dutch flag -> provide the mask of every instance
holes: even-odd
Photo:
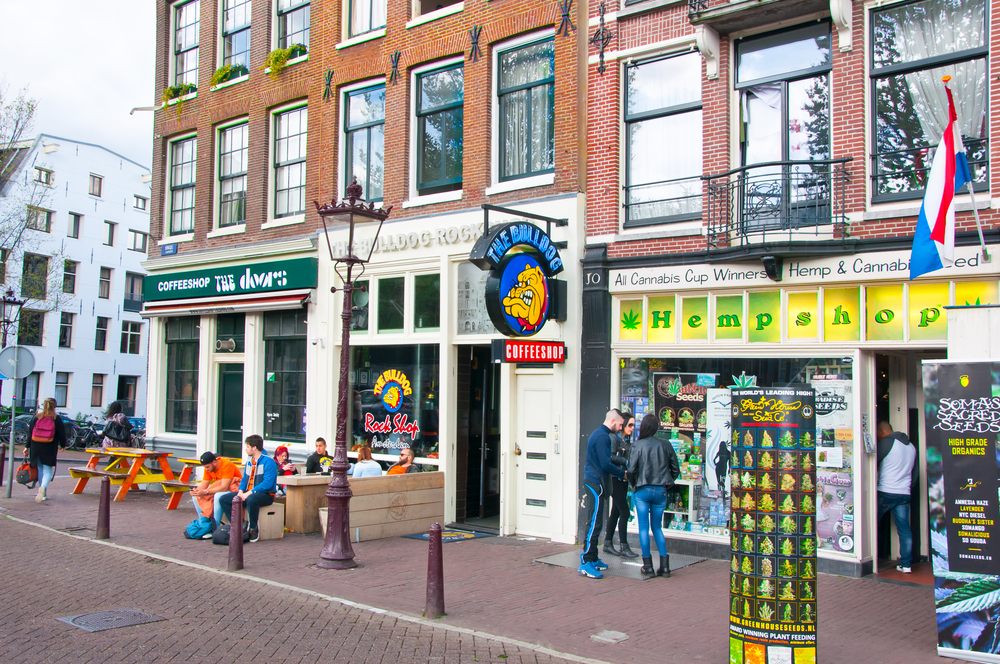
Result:
[[[972,181],[965,150],[960,133],[952,93],[947,84],[951,77],[945,75],[944,80],[949,108],[949,121],[934,157],[915,231],[910,260],[910,279],[941,269],[954,262],[955,222],[954,196],[963,186]]]

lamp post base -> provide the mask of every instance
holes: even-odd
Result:
[[[350,529],[349,506],[352,494],[344,470],[340,470],[335,460],[334,467],[334,476],[326,493],[328,500],[327,527],[325,542],[317,566],[321,568],[338,570],[354,568],[358,566],[350,539]]]

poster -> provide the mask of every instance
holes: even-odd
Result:
[[[702,489],[702,499],[699,504],[699,519],[710,528],[724,528],[728,523],[730,514],[729,503],[730,490],[731,438],[731,403],[730,390],[710,388],[706,392],[707,408],[704,461],[705,465]]]
[[[1000,532],[998,528],[998,465],[1000,461],[1000,363],[972,362],[924,361],[923,366],[924,413],[927,462],[928,501],[938,636],[938,655],[980,662],[1000,662],[1000,587],[996,576],[1000,568]]]
[[[677,429],[684,433],[705,432],[707,415],[706,404],[706,394],[708,387],[704,378],[706,374],[670,373],[653,372],[653,410],[660,419],[661,430]]]
[[[817,476],[816,494],[817,516],[817,534],[819,547],[841,552],[852,552],[855,546],[855,502],[853,481],[854,421],[854,405],[853,382],[839,375],[814,376],[810,382],[816,393],[816,421],[818,444],[816,452]]]
[[[733,388],[731,400],[732,454],[731,486],[732,491],[730,615],[730,664],[815,664],[817,605],[816,568],[817,563],[815,470],[816,420],[813,388]]]

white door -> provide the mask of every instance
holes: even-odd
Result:
[[[554,496],[551,473],[554,449],[553,374],[531,375],[516,375],[517,413],[516,444],[514,457],[516,477],[516,533],[548,537],[551,533],[551,519]]]

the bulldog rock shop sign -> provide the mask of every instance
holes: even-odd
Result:
[[[553,278],[564,269],[558,249],[543,229],[528,222],[514,222],[492,226],[487,234],[478,239],[470,255],[470,261],[489,273],[486,285],[486,305],[491,321],[502,334],[511,337],[525,337],[537,334],[549,319],[566,320],[566,283]]]

